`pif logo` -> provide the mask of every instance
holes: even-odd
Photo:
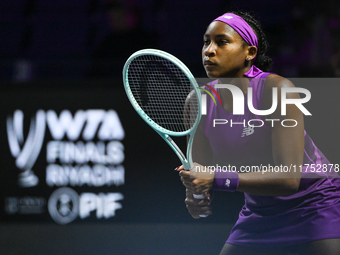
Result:
[[[115,216],[117,210],[122,208],[122,204],[119,201],[123,200],[124,196],[120,193],[101,193],[97,194],[93,193],[81,193],[80,195],[72,189],[67,187],[63,187],[56,190],[52,193],[48,201],[48,210],[53,220],[57,223],[63,225],[67,224],[75,220],[78,216],[82,219],[89,217],[92,212],[96,212],[96,218],[99,219],[103,218],[107,219]]]

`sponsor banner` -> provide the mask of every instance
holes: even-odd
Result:
[[[53,221],[59,224],[68,224],[74,221],[92,220],[115,220],[121,210],[119,220],[124,220],[124,189],[126,176],[125,161],[125,128],[121,118],[124,113],[122,105],[125,104],[122,91],[109,90],[104,93],[96,90],[78,91],[71,91],[67,89],[41,89],[36,91],[23,88],[20,90],[9,89],[2,92],[1,127],[2,150],[1,207],[1,219],[5,221],[34,221],[38,220]],[[107,95],[111,95],[111,99],[117,101],[107,100]]]
[[[115,216],[115,211],[123,207],[118,201],[123,200],[124,196],[119,192],[100,193],[88,192],[77,193],[73,188],[82,187],[117,187],[125,184],[124,153],[124,146],[122,142],[125,135],[122,124],[116,111],[112,109],[99,109],[77,110],[73,113],[68,109],[62,110],[59,114],[53,109],[48,110],[38,109],[33,116],[25,115],[25,109],[17,109],[12,113],[8,113],[6,121],[7,138],[10,152],[17,169],[17,187],[25,189],[41,186],[46,186],[57,189],[46,199],[42,197],[5,197],[5,210],[7,214],[44,214],[47,199],[48,211],[52,219],[59,224],[66,224],[75,220],[78,216],[82,219],[90,216],[91,211],[96,211],[96,218],[109,218]],[[45,170],[43,176],[37,173],[35,165],[38,157]],[[28,119],[29,127],[26,134],[24,134],[24,119]]]

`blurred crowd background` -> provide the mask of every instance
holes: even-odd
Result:
[[[243,10],[253,12],[259,19],[268,36],[270,45],[269,54],[275,61],[271,71],[287,77],[340,77],[340,4],[339,0],[315,1],[295,0],[260,1],[234,0],[76,0],[1,0],[0,5],[0,77],[1,81],[26,82],[41,80],[68,79],[120,79],[124,62],[134,51],[145,48],[156,48],[170,52],[183,61],[192,71],[196,77],[206,77],[201,62],[202,35],[210,21],[229,10]]]

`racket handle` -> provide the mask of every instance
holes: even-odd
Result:
[[[202,194],[193,194],[193,197],[196,199],[205,199],[205,196]],[[198,215],[202,218],[208,217],[208,215]],[[185,169],[186,171],[190,171],[191,170]]]
[[[205,196],[202,194],[193,194],[193,197],[196,199],[205,199]]]
[[[193,194],[193,197],[196,199],[205,199],[205,196],[202,194]],[[208,215],[198,215],[202,218],[208,217]]]

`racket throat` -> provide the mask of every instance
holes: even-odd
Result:
[[[172,139],[170,136],[166,135],[165,136],[165,137],[168,143],[171,144],[172,147],[175,152],[181,161],[185,169],[186,169],[190,168],[187,160],[185,156],[181,150],[177,145]]]

